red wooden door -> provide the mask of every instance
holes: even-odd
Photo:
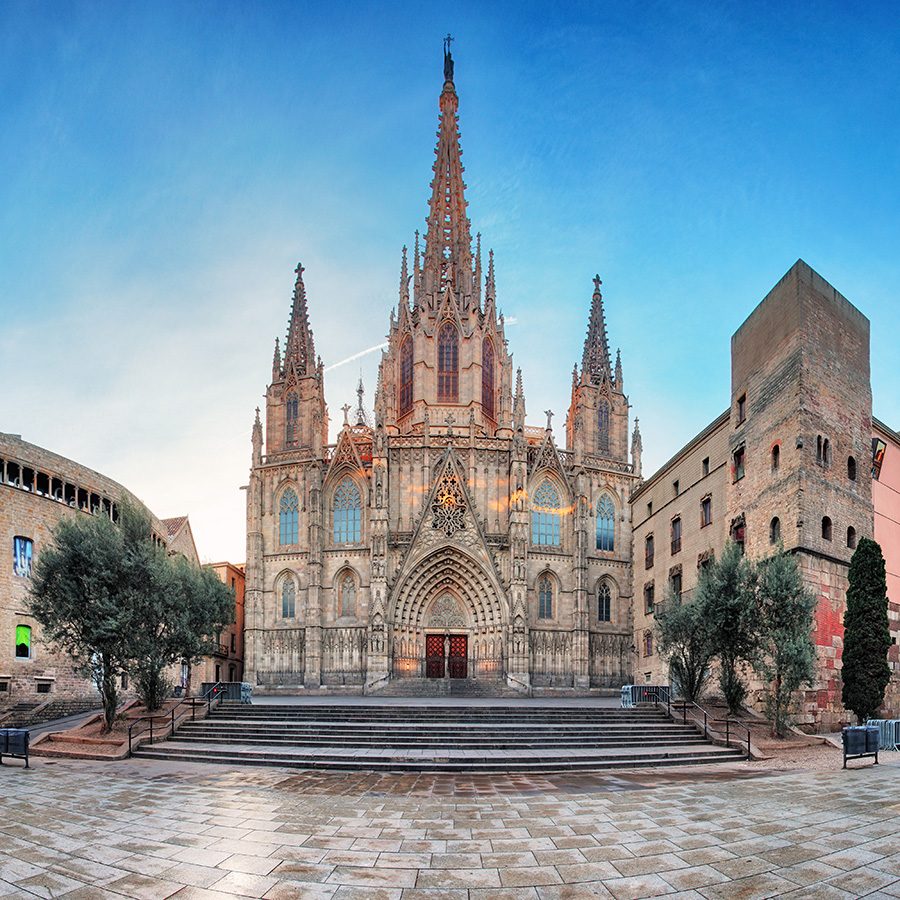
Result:
[[[454,635],[450,637],[449,657],[448,661],[449,671],[450,678],[467,678],[467,636],[463,635]]]
[[[443,635],[426,635],[426,677],[431,678],[444,678],[444,639]]]

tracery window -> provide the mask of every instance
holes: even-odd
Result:
[[[407,335],[401,344],[400,351],[400,372],[398,405],[400,417],[412,410],[413,394],[413,346],[412,337]]]
[[[282,608],[282,618],[294,618],[296,609],[296,589],[292,579],[288,578],[283,582],[281,594]]]
[[[600,582],[597,593],[598,605],[598,621],[603,622],[611,622],[611,590],[608,582]]]
[[[612,500],[608,494],[603,494],[598,502],[596,524],[596,549],[603,551],[613,551],[615,543],[615,508]]]
[[[553,587],[552,580],[547,576],[542,576],[539,582],[539,600],[538,617],[541,619],[550,619],[553,615]]]
[[[458,333],[456,328],[451,322],[445,322],[440,328],[438,340],[438,402],[458,403]]]
[[[539,486],[534,495],[532,505],[532,520],[531,527],[533,544],[545,546],[560,546],[560,499],[558,491],[549,479],[545,479]]]
[[[605,399],[601,399],[598,405],[598,448],[600,453],[608,453],[610,448],[609,422],[610,416],[610,411],[609,404]]]
[[[343,479],[335,490],[333,500],[333,539],[335,543],[358,543],[361,539],[361,496],[360,491],[353,479],[348,476]]]
[[[292,444],[296,442],[296,430],[299,413],[299,404],[297,395],[294,392],[288,395],[285,408],[285,440],[287,444]]]
[[[485,415],[493,420],[495,416],[495,396],[494,383],[495,369],[493,345],[489,337],[485,337],[483,342],[482,359],[482,405]]]
[[[299,504],[296,492],[289,488],[281,497],[279,509],[279,536],[281,545],[289,545],[298,543],[298,532]]]
[[[341,577],[339,588],[339,595],[338,616],[356,616],[356,584],[354,578],[348,572]]]

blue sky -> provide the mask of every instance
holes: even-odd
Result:
[[[900,427],[900,216],[900,40],[896,4],[600,3],[46,3],[8,0],[0,6],[0,371],[0,426],[124,482],[162,516],[189,513],[202,557],[244,559],[244,499],[253,412],[268,382],[274,336],[284,334],[296,261],[303,261],[318,351],[329,366],[383,340],[398,284],[400,249],[424,225],[441,83],[441,37],[452,31],[470,216],[496,255],[499,304],[514,323],[507,332],[515,363],[523,367],[529,422],[540,424],[548,407],[563,421],[573,364],[580,356],[595,271],[602,275],[611,345],[622,349],[626,387],[644,434],[645,469],[652,471],[728,405],[730,334],[800,256],[872,319],[874,414]],[[361,373],[372,395],[376,354],[330,370],[325,387],[334,426]]]

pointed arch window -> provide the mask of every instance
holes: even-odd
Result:
[[[535,492],[532,504],[532,543],[537,545],[558,547],[561,543],[560,536],[560,520],[561,516],[559,492],[549,479],[545,479]]]
[[[438,402],[458,403],[458,345],[459,339],[456,327],[451,322],[445,322],[440,328],[438,340]]]
[[[539,591],[538,618],[543,619],[549,619],[553,617],[553,584],[551,578],[545,575],[540,578],[539,583]]]
[[[285,440],[288,445],[296,443],[297,424],[299,415],[299,403],[297,395],[293,392],[288,395],[285,407]]]
[[[287,578],[283,583],[281,592],[282,614],[282,618],[286,619],[295,617],[296,609],[296,589],[292,578]]]
[[[597,593],[598,603],[598,622],[611,622],[611,590],[609,584],[604,581],[599,584]]]
[[[333,511],[333,539],[335,543],[358,543],[361,539],[361,496],[360,491],[353,479],[348,476],[343,479],[335,490],[332,507]]]
[[[404,416],[412,409],[413,397],[413,344],[411,335],[407,335],[401,343],[400,352],[400,371],[398,404],[400,416]]]
[[[356,584],[352,575],[346,573],[340,578],[339,591],[338,616],[356,616]]]
[[[279,507],[279,541],[281,545],[291,545],[298,543],[298,530],[299,508],[298,496],[294,490],[289,488],[282,495]]]
[[[493,420],[495,416],[495,390],[494,386],[495,376],[494,348],[490,337],[485,337],[483,342],[482,361],[482,405],[485,415]]]
[[[612,500],[609,495],[604,493],[598,502],[596,524],[596,549],[609,552],[613,551],[615,546],[615,508]]]
[[[610,410],[608,401],[602,398],[598,405],[597,422],[598,420],[598,449],[600,453],[608,453],[610,449],[610,436],[609,432],[610,424]]]

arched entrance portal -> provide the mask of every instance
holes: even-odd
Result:
[[[424,557],[414,566],[395,592],[391,606],[391,670],[393,677],[416,676],[431,678],[473,678],[485,680],[503,679],[508,617],[506,601],[491,574],[478,562],[456,547],[445,547]]]

